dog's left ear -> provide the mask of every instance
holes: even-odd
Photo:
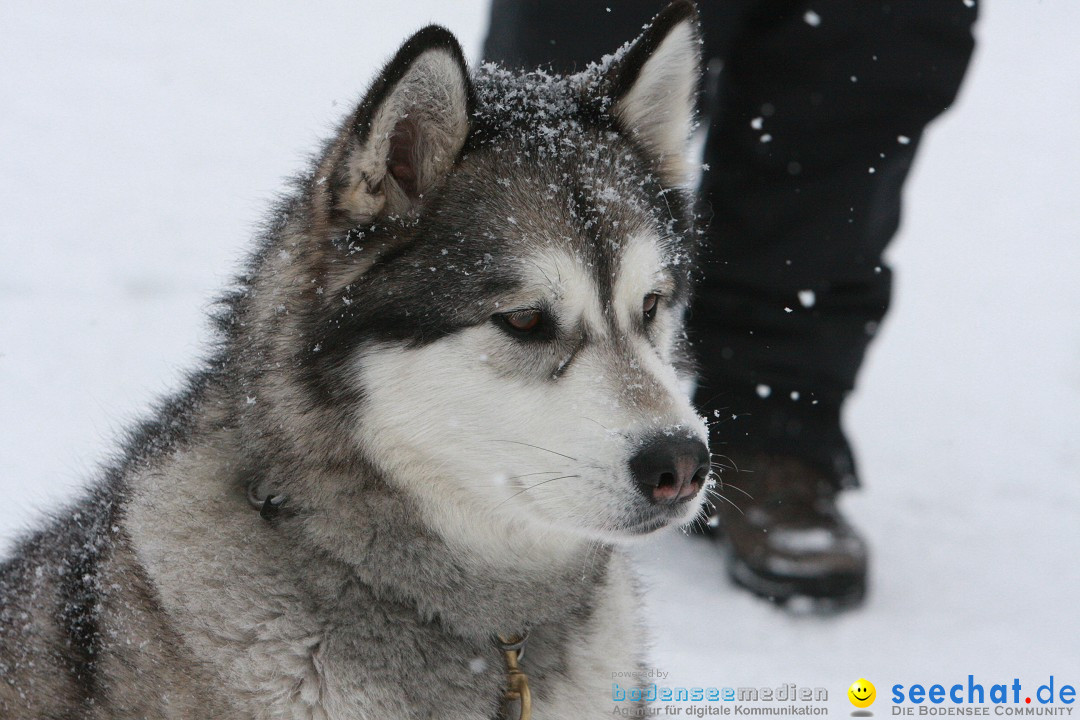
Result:
[[[615,100],[612,113],[620,129],[634,140],[652,160],[662,181],[670,185],[684,185],[691,180],[691,169],[686,158],[689,140],[694,127],[701,63],[701,42],[696,6],[689,0],[675,0],[664,8],[610,69],[611,95]]]
[[[474,92],[461,48],[451,31],[432,24],[411,36],[386,66],[325,156],[316,174],[316,207],[326,213],[324,220],[354,224],[387,214],[407,214],[418,207],[426,194],[435,188],[453,165],[467,138],[475,105]]]

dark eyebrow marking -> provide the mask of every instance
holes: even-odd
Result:
[[[597,285],[598,296],[610,300],[613,294],[613,273],[618,263],[618,257],[622,252],[620,243],[612,242],[619,235],[610,224],[610,218],[596,207],[594,192],[579,181],[570,185],[570,210],[584,235],[589,241],[586,247],[586,257],[591,266],[593,278]]]
[[[583,337],[562,361],[554,372],[551,377],[553,380],[559,378],[563,375],[585,345],[587,341]]]

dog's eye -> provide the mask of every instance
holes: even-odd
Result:
[[[539,310],[522,310],[513,312],[496,315],[495,318],[510,330],[516,334],[529,334],[534,332],[542,325],[543,317],[543,312]]]
[[[542,318],[542,313],[537,310],[530,310],[511,313],[506,315],[506,322],[514,329],[523,332],[527,332],[533,330],[538,327]]]
[[[655,317],[659,301],[659,295],[656,293],[650,293],[644,297],[642,305],[643,316],[646,321],[651,320]]]

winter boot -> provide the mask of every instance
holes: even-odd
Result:
[[[727,544],[729,574],[736,583],[763,597],[782,604],[797,598],[808,598],[817,610],[845,609],[860,603],[866,593],[867,549],[864,540],[843,518],[836,505],[837,486],[822,473],[798,459],[758,455],[749,459],[738,474],[729,469],[721,477],[729,483],[715,485],[714,491],[723,497],[715,498],[716,514],[709,524]]]

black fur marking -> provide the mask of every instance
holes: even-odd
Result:
[[[59,588],[62,605],[58,608],[57,623],[66,635],[69,652],[69,668],[73,681],[84,697],[91,698],[97,695],[98,683],[96,673],[96,660],[101,648],[97,616],[98,609],[94,585],[97,560],[91,552],[78,557],[67,569]]]
[[[436,197],[435,209],[424,214],[417,224],[408,226],[382,221],[364,231],[370,245],[393,241],[391,249],[379,256],[373,265],[327,304],[312,304],[307,322],[308,346],[295,358],[302,380],[315,404],[335,403],[345,407],[355,406],[359,399],[341,377],[354,351],[365,342],[380,341],[403,344],[408,347],[419,347],[440,339],[462,328],[489,321],[490,315],[466,306],[465,298],[496,297],[513,289],[514,280],[491,269],[475,268],[467,276],[457,272],[432,272],[429,268],[455,262],[472,263],[471,255],[451,253],[442,257],[439,247],[457,248],[457,242],[447,236],[452,229],[439,220]]]
[[[98,677],[97,661],[103,649],[99,618],[103,596],[99,581],[99,571],[107,541],[105,537],[115,518],[116,505],[104,488],[98,488],[97,492],[73,510],[66,524],[70,534],[61,540],[72,552],[58,561],[63,571],[57,573],[57,603],[54,607],[54,621],[65,637],[64,659],[73,684],[84,699],[104,699],[105,694]]]

